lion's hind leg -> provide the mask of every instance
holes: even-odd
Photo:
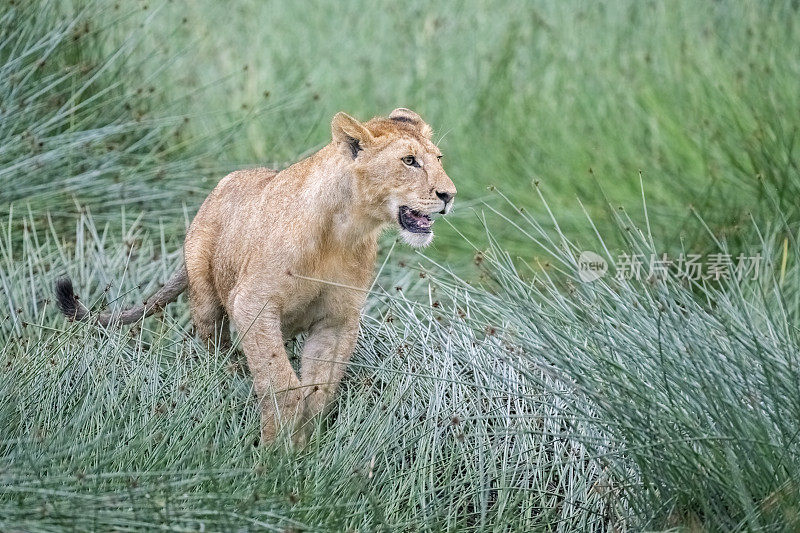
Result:
[[[208,345],[209,349],[227,350],[231,348],[231,342],[229,320],[222,304],[217,296],[212,283],[207,279],[189,279],[189,289],[192,319],[196,333],[200,339]]]

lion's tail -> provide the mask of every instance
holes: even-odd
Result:
[[[97,316],[96,321],[99,325],[106,326],[110,324],[125,325],[133,323],[158,311],[174,300],[188,287],[188,274],[184,264],[168,281],[164,286],[139,305],[119,311],[108,311]],[[55,289],[58,307],[68,319],[77,321],[86,320],[90,315],[88,309],[81,305],[74,293],[72,282],[67,276],[56,281]]]

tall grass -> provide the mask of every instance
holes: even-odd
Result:
[[[800,406],[796,392],[800,377],[798,369],[798,250],[796,234],[784,246],[766,239],[744,253],[763,255],[758,280],[734,277],[720,280],[686,281],[674,265],[666,276],[648,277],[646,267],[641,280],[617,279],[611,275],[591,282],[580,281],[577,259],[583,249],[558,232],[557,218],[546,228],[520,212],[511,222],[549,253],[548,268],[520,276],[508,254],[495,243],[481,261],[496,290],[481,293],[481,309],[505,330],[512,332],[523,357],[508,356],[507,362],[523,375],[547,389],[539,377],[545,367],[547,376],[571,385],[567,398],[582,397],[590,408],[577,414],[591,420],[609,437],[590,449],[601,454],[611,441],[620,448],[608,460],[633,514],[647,527],[685,526],[710,530],[794,530],[799,524],[797,489],[800,455]],[[624,214],[617,217],[617,223],[628,230],[625,253],[661,257],[659,242]],[[604,255],[613,269],[618,256],[610,254],[600,235],[588,248]],[[719,252],[731,253],[723,241]]]
[[[106,207],[115,216],[120,205],[143,211],[182,232],[184,205],[190,216],[220,177],[237,166],[284,166],[329,141],[329,119],[340,109],[364,118],[404,105],[417,109],[435,127],[447,169],[460,189],[459,229],[475,240],[483,230],[466,207],[493,200],[486,186],[499,186],[524,209],[537,206],[533,182],[540,183],[569,234],[584,235],[583,214],[572,199],[579,196],[610,240],[614,228],[604,215],[608,203],[629,205],[638,198],[640,169],[651,200],[651,224],[673,251],[683,241],[700,249],[713,246],[687,207],[697,208],[716,232],[747,242],[750,212],[766,224],[776,202],[785,213],[795,212],[797,115],[791,105],[800,89],[800,70],[793,51],[800,36],[796,6],[789,0],[765,2],[672,3],[602,2],[587,5],[571,2],[485,2],[459,5],[422,2],[363,4],[358,0],[311,8],[304,3],[242,1],[233,6],[202,0],[185,5],[169,2],[87,3],[15,3],[3,11],[5,63],[0,91],[4,105],[2,165],[13,187],[4,188],[1,199],[40,212],[54,209],[74,215],[77,203],[90,205],[98,218]],[[431,252],[440,258],[457,259],[470,250],[445,227]],[[528,259],[540,254],[513,229],[500,227],[496,235],[514,252]]]
[[[749,213],[767,222],[775,196],[784,212],[795,211],[798,123],[794,102],[800,90],[800,70],[795,51],[800,38],[800,21],[794,1],[759,2],[558,2],[496,1],[457,3],[348,1],[332,6],[273,1],[243,1],[232,8],[214,1],[202,0],[188,6],[170,5],[150,28],[159,42],[188,43],[192,52],[179,59],[167,86],[177,94],[224,73],[236,81],[192,100],[193,107],[243,113],[262,102],[275,102],[271,116],[251,121],[228,148],[233,157],[245,164],[261,161],[281,165],[330,140],[329,118],[342,109],[364,119],[402,105],[418,110],[436,129],[446,168],[459,188],[459,229],[475,240],[481,238],[482,228],[464,207],[493,199],[486,186],[498,186],[541,221],[534,181],[545,191],[565,230],[574,236],[585,233],[584,217],[573,198],[579,197],[613,245],[613,226],[605,215],[608,203],[630,205],[638,200],[640,169],[650,198],[651,225],[674,250],[682,238],[698,248],[714,247],[687,207],[693,205],[717,232],[748,241]],[[540,253],[512,228],[498,227],[495,234],[514,252],[528,259]],[[470,251],[453,232],[444,230],[434,252],[455,262]]]
[[[584,284],[576,278],[578,246],[520,214],[511,221],[551,254],[547,269],[524,275],[495,241],[480,257],[488,285],[478,286],[432,264],[412,270],[382,272],[362,322],[361,339],[333,413],[317,427],[307,448],[293,451],[284,444],[256,449],[258,417],[250,382],[237,353],[209,353],[189,335],[184,302],[128,331],[99,331],[90,325],[64,323],[47,299],[52,280],[67,267],[82,280],[84,302],[94,306],[145,291],[179,263],[179,253],[159,254],[167,236],[142,234],[135,226],[116,238],[81,218],[72,247],[62,237],[29,225],[20,250],[8,236],[2,243],[3,287],[9,305],[1,329],[7,341],[0,352],[3,439],[0,443],[3,529],[104,528],[116,527],[177,529],[255,527],[325,530],[363,529],[590,530],[684,526],[714,530],[772,530],[796,527],[800,407],[796,400],[797,307],[783,294],[772,253],[761,280],[689,286],[673,277],[648,282],[607,278]],[[634,231],[629,250],[644,253],[654,250],[645,233]],[[797,247],[792,245],[783,283],[797,282]]]
[[[429,305],[402,295],[406,291],[420,296],[426,288],[416,273],[386,273],[369,307],[380,310],[364,317],[360,342],[333,415],[322,424],[305,450],[291,452],[283,443],[271,448],[255,448],[259,418],[250,380],[236,354],[210,353],[188,334],[184,302],[169,307],[163,316],[128,331],[99,331],[91,325],[65,323],[46,298],[58,273],[68,267],[88,290],[81,293],[86,304],[113,300],[120,294],[133,298],[177,264],[178,253],[159,255],[164,235],[147,236],[134,228],[114,238],[82,218],[72,245],[64,245],[60,235],[30,227],[20,249],[6,239],[0,248],[4,261],[3,287],[8,304],[1,330],[7,341],[0,350],[1,428],[0,529],[45,530],[54,528],[101,529],[113,528],[222,529],[246,528],[330,530],[465,529],[603,529],[621,518],[624,505],[619,498],[595,487],[608,482],[602,466],[580,437],[600,436],[597,429],[577,416],[573,399],[548,394],[504,361],[511,339],[498,335],[479,339],[469,321],[474,307],[461,299]],[[564,386],[539,376],[557,390]]]
[[[55,223],[71,223],[79,212],[89,206],[101,220],[110,212],[114,219],[122,206],[147,215],[145,220],[157,225],[159,217],[168,217],[180,229],[187,203],[194,211],[207,187],[202,184],[209,174],[224,172],[214,159],[237,122],[204,133],[188,132],[193,117],[186,113],[185,102],[192,94],[165,92],[159,81],[175,56],[173,51],[154,66],[139,34],[126,31],[133,18],[146,25],[153,19],[100,2],[66,3],[43,1],[31,3],[19,2],[5,5],[0,13],[0,178],[0,215],[6,216],[15,208],[42,218],[48,212]]]

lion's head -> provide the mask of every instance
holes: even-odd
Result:
[[[355,178],[353,185],[354,203],[361,213],[377,222],[397,225],[405,242],[416,247],[426,246],[433,240],[432,215],[445,214],[451,210],[457,189],[442,167],[440,149],[431,141],[432,129],[417,113],[405,108],[397,108],[387,118],[376,117],[363,124],[345,113],[337,113],[332,120],[332,138],[341,156],[348,160]]]

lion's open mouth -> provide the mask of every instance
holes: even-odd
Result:
[[[401,226],[406,230],[412,233],[430,233],[433,222],[429,216],[418,212],[406,206],[401,206],[399,209],[398,219]]]

